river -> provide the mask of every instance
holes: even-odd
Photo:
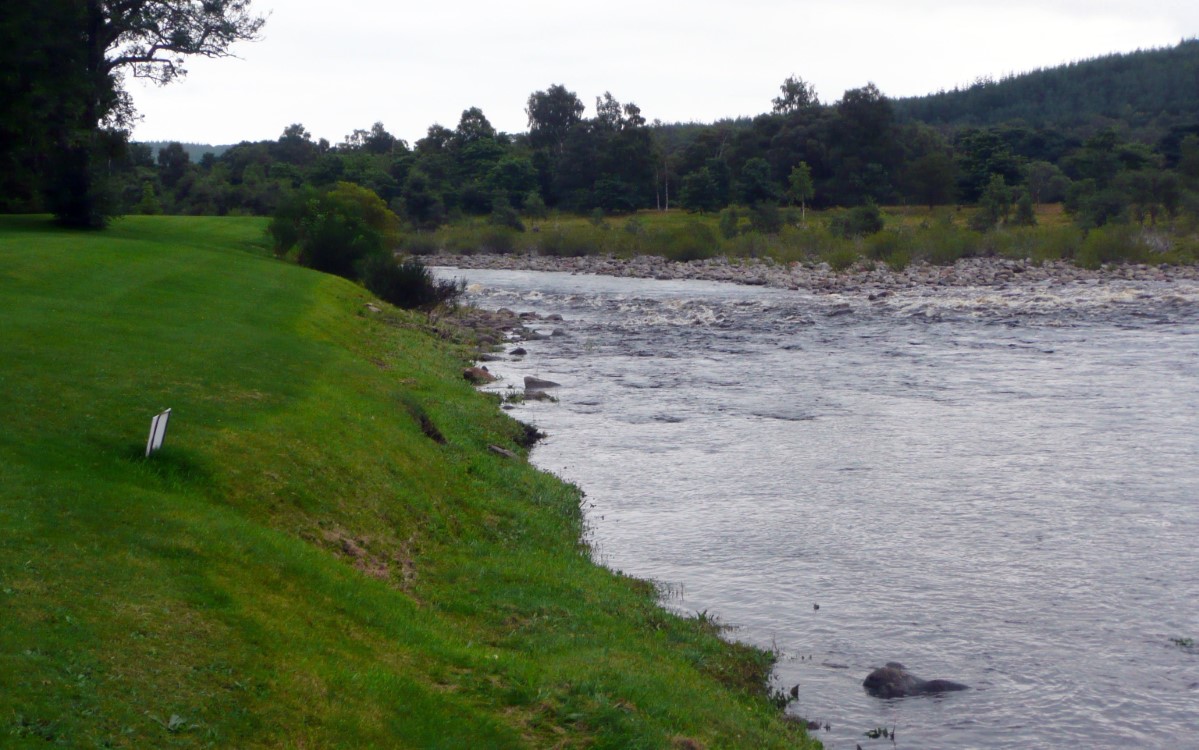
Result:
[[[439,269],[468,281],[470,299],[479,306],[563,316],[533,324],[550,338],[524,343],[528,356],[488,363],[504,393],[532,375],[558,382],[554,402],[527,401],[512,411],[549,434],[531,455],[535,464],[583,487],[590,542],[599,562],[659,583],[667,607],[719,617],[735,638],[779,651],[776,686],[799,694],[787,711],[822,724],[814,734],[829,748],[1174,748],[1199,746],[1199,492],[1199,285],[1110,282],[995,289],[901,290],[880,300],[706,282],[638,280],[562,273]],[[969,691],[886,701],[866,695],[860,684],[866,673],[895,660],[920,676],[967,682]],[[895,730],[895,738],[866,736],[877,729]]]

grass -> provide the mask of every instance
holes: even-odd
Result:
[[[528,253],[551,256],[609,255],[625,258],[641,255],[655,255],[678,261],[695,260],[718,256],[766,259],[781,263],[825,263],[840,271],[862,261],[882,261],[898,271],[915,260],[946,266],[966,257],[995,256],[1039,262],[1065,260],[1090,269],[1106,263],[1189,264],[1199,260],[1199,240],[1192,217],[1184,216],[1150,229],[1128,225],[1104,227],[1086,232],[1074,225],[1060,204],[1037,206],[1035,227],[1005,226],[983,233],[969,229],[973,208],[895,206],[883,209],[885,228],[868,237],[843,237],[834,227],[847,210],[808,211],[804,221],[798,209],[783,209],[783,229],[771,235],[752,230],[746,208],[738,209],[737,234],[723,236],[719,214],[691,214],[684,211],[642,211],[630,216],[612,216],[597,223],[590,217],[554,214],[544,219],[526,219],[527,232],[491,227],[482,219],[465,219],[434,232],[408,236],[403,249],[416,254],[446,253]]]
[[[0,426],[0,747],[474,748],[801,747],[809,743],[798,728],[783,720],[765,692],[771,655],[719,639],[710,620],[677,618],[658,607],[653,586],[594,566],[584,544],[577,489],[486,449],[492,443],[517,451],[523,429],[460,378],[465,349],[432,337],[425,318],[382,305],[373,313],[363,288],[269,258],[258,218],[131,217],[98,234],[65,233],[38,217],[0,217]],[[165,406],[174,409],[165,449],[148,459],[142,455],[151,416]]]

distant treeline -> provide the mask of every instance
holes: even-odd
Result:
[[[273,214],[287,194],[304,187],[323,189],[344,181],[371,189],[415,229],[432,229],[459,216],[560,211],[617,214],[652,208],[682,207],[695,212],[716,212],[729,205],[758,206],[788,204],[821,207],[877,204],[944,205],[988,201],[1064,202],[1082,224],[1096,226],[1120,218],[1154,222],[1193,205],[1199,180],[1199,42],[1187,41],[1175,48],[1108,57],[917,99],[891,101],[872,84],[845,92],[835,103],[821,103],[813,87],[797,77],[787,78],[767,114],[708,125],[648,123],[635,103],[621,103],[608,93],[596,98],[592,117],[577,94],[558,84],[533,93],[527,99],[528,132],[499,133],[478,108],[466,109],[453,129],[435,123],[412,145],[390,134],[382,123],[351,133],[339,144],[313,139],[301,123],[288,126],[277,140],[239,143],[218,154],[211,147],[130,143],[114,149],[107,163],[112,187],[124,212],[202,214]],[[3,207],[9,210],[37,210],[36,174],[28,173],[24,181],[10,173]]]

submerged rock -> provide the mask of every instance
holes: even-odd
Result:
[[[872,671],[863,682],[863,686],[867,693],[878,698],[894,698],[964,690],[969,689],[967,685],[943,679],[924,680],[909,673],[902,664],[895,662],[888,662],[886,666]]]
[[[526,391],[535,390],[543,390],[549,388],[559,387],[559,383],[530,376],[526,376],[524,379],[524,384]]]

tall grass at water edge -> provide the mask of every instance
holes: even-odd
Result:
[[[983,233],[969,228],[971,209],[888,208],[883,211],[884,229],[866,236],[846,236],[842,230],[844,210],[809,211],[803,220],[797,211],[785,211],[783,227],[775,233],[756,232],[747,211],[734,209],[734,218],[672,212],[643,211],[629,216],[610,217],[599,221],[582,217],[556,216],[543,220],[526,219],[527,232],[489,225],[483,220],[466,220],[430,233],[408,235],[402,249],[413,254],[527,254],[558,257],[609,256],[628,258],[640,255],[660,256],[677,262],[722,257],[733,259],[755,258],[781,263],[826,264],[839,271],[860,263],[883,263],[897,271],[916,261],[945,266],[967,257],[998,257],[1036,262],[1067,261],[1085,267],[1116,263],[1189,264],[1199,259],[1199,232],[1186,218],[1158,227],[1115,225],[1085,231],[1071,224],[1056,205],[1037,207],[1037,226],[1003,226]]]

